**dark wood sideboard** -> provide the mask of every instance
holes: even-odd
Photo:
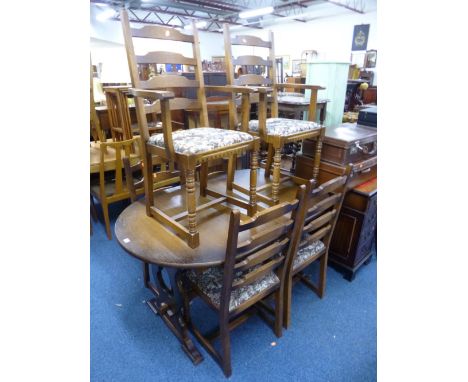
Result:
[[[352,281],[358,269],[370,259],[372,252],[372,246],[376,235],[377,211],[377,129],[351,124],[344,124],[335,129],[327,129],[323,143],[322,154],[318,183],[321,184],[343,173],[344,167],[351,162],[353,167],[348,184],[348,188],[338,220],[331,241],[329,253],[329,264],[335,267],[342,272],[347,280]],[[314,141],[305,140],[303,146],[303,154],[297,156],[296,162],[295,175],[299,177],[308,179],[312,177]]]

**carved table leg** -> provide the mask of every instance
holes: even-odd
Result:
[[[165,268],[169,276],[169,281],[170,285],[166,285],[162,277],[162,272],[163,268],[152,264],[150,265],[153,280],[148,282],[147,286],[155,295],[156,297],[147,302],[148,305],[154,313],[159,315],[163,321],[182,344],[182,348],[192,361],[196,365],[203,361],[203,357],[195,346],[189,335],[188,329],[183,319],[182,304],[182,297],[177,285],[177,276],[178,270],[173,268]]]
[[[280,175],[281,161],[281,147],[276,147],[275,150],[273,162],[273,169],[272,190],[272,199],[274,204],[277,204],[279,201],[278,192],[279,194]]]

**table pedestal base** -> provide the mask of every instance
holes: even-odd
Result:
[[[162,276],[162,267],[151,265],[153,277],[154,281],[150,281],[148,269],[149,264],[145,264],[145,286],[154,293],[155,297],[146,303],[154,313],[160,316],[166,325],[181,343],[183,349],[195,366],[203,361],[203,357],[194,344],[189,335],[188,329],[183,319],[181,297],[177,285],[177,269],[166,268],[170,281],[170,288],[165,283]]]

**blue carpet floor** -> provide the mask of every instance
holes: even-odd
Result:
[[[302,284],[297,284],[293,290],[292,328],[284,331],[282,338],[277,339],[270,328],[259,317],[252,317],[249,321],[232,332],[231,338],[233,374],[229,381],[375,381],[377,364],[376,343],[376,259],[374,255],[371,263],[361,268],[353,282],[346,281],[340,273],[329,267],[326,294],[322,300]],[[208,354],[197,344],[205,359],[200,365],[194,366],[182,350],[179,343],[159,317],[155,316],[145,302],[153,296],[143,285],[141,262],[126,254],[115,239],[108,241],[102,221],[93,224],[93,234],[90,240],[90,259],[91,293],[90,297],[91,329],[91,381],[226,381],[221,370]],[[201,318],[206,326],[211,322],[206,319],[206,308],[201,304],[194,304],[194,321],[199,322]],[[112,228],[118,215],[128,203],[122,202],[111,207]],[[311,272],[318,271],[312,267]]]

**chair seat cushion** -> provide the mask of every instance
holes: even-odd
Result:
[[[320,125],[315,122],[299,120],[283,118],[267,118],[266,123],[266,130],[268,135],[273,135],[286,136],[310,130],[320,129]],[[249,128],[251,131],[258,132],[259,127],[258,120],[251,120],[249,123]]]
[[[293,262],[293,270],[297,269],[297,268],[309,259],[317,254],[321,251],[325,249],[325,245],[319,240],[313,241],[310,245],[299,250],[296,255]]]
[[[212,267],[205,270],[201,273],[197,273],[190,269],[186,274],[190,281],[197,285],[201,292],[207,296],[216,307],[220,308],[220,298],[223,281],[223,272],[222,268],[216,267]],[[276,284],[279,284],[280,280],[273,271],[267,274],[267,275],[251,284],[242,287],[232,291],[229,306],[229,310],[232,311],[251,298],[272,286]],[[242,276],[242,272],[237,272],[233,280],[236,281]]]
[[[224,147],[228,147],[235,144],[252,141],[254,138],[250,134],[238,131],[206,127],[200,127],[184,130],[178,130],[173,132],[172,135],[175,152],[179,154],[199,154]],[[148,143],[163,148],[165,148],[163,134],[161,133],[150,136]]]

